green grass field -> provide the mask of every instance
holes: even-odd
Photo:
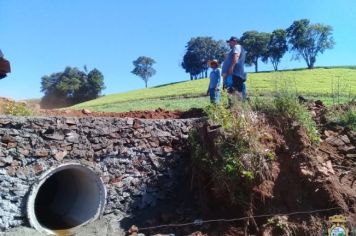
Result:
[[[250,96],[270,96],[275,93],[287,90],[292,93],[305,96],[306,98],[319,99],[329,105],[335,103],[349,101],[356,96],[356,70],[351,67],[349,68],[321,68],[310,70],[295,70],[276,72],[249,73],[247,82],[248,92]],[[96,111],[114,111],[151,110],[159,107],[169,110],[186,110],[195,107],[203,107],[209,104],[209,97],[205,96],[209,80],[207,79],[199,79],[201,80],[188,81],[164,85],[122,93],[107,95],[94,100],[72,106],[76,109],[87,108]]]

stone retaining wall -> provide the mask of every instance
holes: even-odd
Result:
[[[114,213],[118,215],[128,213],[135,209],[140,209],[155,205],[157,201],[167,198],[177,183],[177,174],[184,165],[184,160],[188,139],[188,133],[199,121],[198,119],[176,120],[144,120],[128,118],[123,119],[113,118],[104,118],[28,117],[16,117],[0,116],[0,230],[27,224],[26,211],[27,194],[40,175],[50,167],[69,162],[80,163],[89,167],[101,176],[107,188],[107,203],[104,214]]]

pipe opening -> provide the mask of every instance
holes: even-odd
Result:
[[[40,231],[48,231],[67,230],[77,227],[94,220],[102,213],[105,202],[105,188],[100,178],[91,170],[83,166],[76,164],[72,164],[59,167],[47,174],[31,192],[29,197],[28,208],[28,213],[30,224]]]

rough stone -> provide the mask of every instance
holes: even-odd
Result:
[[[55,133],[51,134],[43,134],[43,136],[49,139],[56,140],[64,140],[64,135],[58,133]]]
[[[47,157],[49,155],[49,151],[44,149],[39,149],[34,151],[34,156],[41,157]]]
[[[1,141],[4,143],[16,142],[16,139],[13,137],[7,134],[6,133],[3,137],[2,135]]]
[[[350,140],[348,136],[347,135],[344,135],[340,136],[340,139],[346,144],[350,144]]]
[[[341,138],[332,136],[333,137],[326,138],[325,141],[330,144],[336,146],[341,146],[345,145],[344,141]]]
[[[57,152],[54,156],[54,158],[58,161],[62,161],[64,158],[68,153],[65,149],[64,151]]]
[[[333,137],[337,136],[337,133],[331,130],[325,130],[324,133],[326,137]]]
[[[351,146],[344,145],[346,146],[340,146],[339,145],[338,150],[345,154],[346,153],[355,153],[356,151],[356,147],[354,146],[349,145]]]
[[[87,115],[92,113],[90,110],[86,109],[82,109],[82,113]]]
[[[181,153],[186,150],[188,134],[198,120],[144,120],[128,118],[124,119],[114,118],[95,118],[91,117],[75,118],[52,117],[48,118],[40,117],[8,117],[0,116],[0,124],[7,124],[0,129],[0,203],[0,231],[14,227],[26,225],[25,207],[28,191],[38,178],[45,171],[60,164],[70,162],[80,163],[100,174],[107,189],[107,203],[104,214],[119,212],[129,215],[134,207],[145,208],[153,205],[165,196],[169,197],[176,182],[176,172],[180,172]]]
[[[351,159],[355,159],[356,161],[356,154],[347,154],[346,157]]]
[[[0,160],[4,163],[11,164],[13,160],[13,157],[12,156],[8,156],[4,158],[0,158]]]

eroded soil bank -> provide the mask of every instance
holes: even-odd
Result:
[[[270,215],[263,217],[252,217],[253,219],[247,227],[247,234],[258,235],[321,235],[328,226],[328,217],[338,214],[346,216],[349,224],[356,227],[356,132],[346,127],[327,124],[325,116],[327,109],[321,102],[310,102],[308,107],[318,127],[321,137],[319,144],[312,144],[304,128],[291,119],[264,113],[258,114],[258,129],[262,135],[261,141],[265,148],[273,151],[276,155],[271,164],[271,178],[265,180],[252,189],[253,203],[253,216]],[[200,173],[203,180],[198,183],[193,183],[199,173],[188,173],[191,178],[184,183],[192,188],[190,193],[196,208],[191,208],[181,205],[176,209],[150,216],[145,219],[139,217],[131,222],[142,227],[153,227],[164,224],[178,224],[150,230],[145,229],[137,231],[146,235],[153,235],[159,233],[182,235],[245,235],[247,220],[239,220],[228,222],[220,220],[200,224],[178,225],[182,223],[190,223],[213,219],[236,219],[246,216],[243,208],[232,207],[225,193],[216,192],[217,187],[212,184],[214,178],[206,173]],[[212,143],[207,135],[206,143]],[[199,135],[204,136],[205,129]],[[184,210],[190,208],[190,212]]]

